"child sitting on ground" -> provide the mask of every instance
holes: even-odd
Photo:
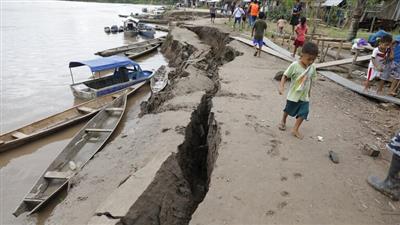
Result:
[[[383,87],[385,80],[387,80],[390,75],[390,68],[389,57],[390,48],[392,41],[392,36],[390,35],[384,35],[380,40],[378,47],[376,47],[373,51],[369,65],[367,75],[367,79],[365,83],[364,90],[368,91],[370,83],[370,81],[376,78],[377,77],[381,79],[381,81],[378,88],[378,92],[382,92]]]
[[[259,17],[254,24],[253,28],[252,29],[251,37],[255,37],[253,39],[253,43],[256,50],[256,51],[254,54],[254,56],[260,56],[262,47],[264,42],[263,43],[263,39],[266,29],[267,29],[267,25],[265,21],[264,22],[265,15],[263,12],[259,12]],[[258,49],[257,47],[258,44]]]
[[[279,36],[284,35],[284,28],[287,22],[282,15],[279,20],[277,22],[277,32]]]
[[[284,86],[287,79],[291,79],[287,100],[283,115],[282,120],[279,126],[279,130],[286,130],[286,122],[288,115],[297,119],[291,133],[300,140],[304,137],[299,133],[299,129],[303,121],[307,119],[309,112],[309,101],[312,82],[317,78],[316,69],[313,64],[318,54],[318,46],[311,42],[304,43],[299,61],[293,62],[284,73],[281,80],[279,90],[279,94],[282,95],[284,91]]]
[[[305,17],[301,17],[300,22],[295,28],[296,36],[296,38],[294,42],[294,47],[295,45],[294,51],[292,55],[292,57],[296,57],[295,56],[297,52],[298,47],[304,46],[303,45],[305,41],[305,38],[308,31],[308,27],[306,23],[306,19]]]

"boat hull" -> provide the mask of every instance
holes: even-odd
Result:
[[[78,84],[74,84],[70,86],[74,96],[81,99],[91,99],[116,92],[123,89],[127,88],[136,84],[144,82],[150,79],[152,75],[152,71],[142,71],[145,75],[141,78],[136,79],[134,80],[130,80],[126,82],[116,84],[106,87],[99,89],[89,88],[91,87],[83,88],[76,88],[77,86],[79,87],[85,84],[84,83],[84,82]]]
[[[61,130],[67,127],[78,123],[88,119],[92,117],[102,109],[106,105],[112,101],[116,95],[123,94],[120,92],[110,95],[106,95],[78,105],[56,114],[19,128],[4,134],[0,135],[0,142],[4,142],[0,146],[0,152],[4,152],[18,147],[31,142],[40,138]],[[140,89],[146,83],[141,83],[132,87],[128,94],[130,95],[136,92],[136,90]],[[26,134],[26,136],[19,138],[13,138],[12,134],[17,132],[21,132]],[[83,107],[89,108],[93,110],[92,112],[83,112],[78,109]],[[32,133],[26,133],[29,129]]]
[[[72,139],[69,143],[49,166],[41,176],[33,187],[24,198],[13,214],[16,217],[25,212],[34,213],[59,192],[63,188],[69,185],[70,179],[78,173],[85,165],[106,143],[113,133],[120,122],[125,112],[127,99],[127,91],[120,96],[104,108],[83,127]]]

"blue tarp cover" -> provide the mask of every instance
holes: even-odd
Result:
[[[104,57],[91,60],[83,61],[73,61],[69,63],[69,68],[77,67],[85,65],[89,67],[90,68],[92,72],[94,72],[112,69],[124,66],[134,65],[138,65],[137,63],[133,61],[126,57],[120,56],[111,56],[109,57]]]

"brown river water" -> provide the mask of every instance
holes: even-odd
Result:
[[[71,81],[68,62],[74,60],[85,60],[99,57],[92,54],[98,51],[143,40],[140,36],[135,38],[128,38],[121,33],[106,35],[103,30],[105,26],[122,25],[123,18],[119,18],[118,14],[140,13],[143,7],[151,8],[155,6],[99,3],[73,2],[49,0],[50,1],[32,0],[28,1],[22,0],[6,1],[0,0],[1,19],[0,24],[1,45],[0,86],[0,133],[4,133],[66,109],[79,102],[73,96],[69,88]],[[42,224],[57,204],[67,193],[62,193],[43,210],[39,213],[29,217],[24,214],[15,219],[11,214],[43,171],[63,148],[83,124],[78,124],[39,140],[15,149],[0,154],[0,224]],[[150,94],[149,88],[143,87],[139,92],[129,99],[127,113],[116,134],[124,127],[123,121],[137,117],[140,102],[147,99]],[[156,52],[137,60],[143,69],[153,70],[166,63],[164,58],[160,53]],[[89,69],[78,72],[77,81],[85,79],[90,75]],[[156,37],[166,33],[157,32]]]

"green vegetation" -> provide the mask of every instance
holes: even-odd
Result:
[[[180,1],[178,0],[67,0],[70,1],[75,1],[88,2],[92,2],[111,3],[123,3],[140,4],[152,4],[167,5],[171,5],[176,3]]]

